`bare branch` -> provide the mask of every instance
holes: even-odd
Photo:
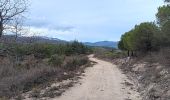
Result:
[[[3,34],[3,32],[5,29],[9,29],[4,27],[7,27],[5,26],[9,27],[8,26],[13,27],[9,25],[14,25],[17,23],[13,24],[10,23],[16,22],[14,21],[18,19],[15,19],[19,17],[22,16],[23,13],[26,12],[27,8],[27,0],[1,0],[0,3],[0,38]]]

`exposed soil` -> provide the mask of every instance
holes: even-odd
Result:
[[[133,84],[119,69],[116,65],[114,65],[111,63],[101,60],[94,58],[91,54],[90,59],[90,60],[96,62],[97,64],[92,67],[86,69],[84,75],[80,81],[71,88],[64,93],[60,96],[52,99],[50,100],[139,100],[141,99],[138,92],[136,92],[136,90]]]
[[[154,58],[157,58],[155,57],[153,58],[152,59],[150,55],[149,57],[145,57],[142,59],[130,59],[128,62],[128,63],[123,59],[118,59],[115,63],[117,62],[122,70],[129,78],[135,82],[136,87],[138,87],[138,92],[142,93],[141,94],[142,100],[170,100],[170,69],[168,64],[167,66],[167,63],[162,64],[160,63],[161,59],[160,57],[159,60],[155,60],[154,62]],[[152,60],[152,62],[147,60],[148,58]],[[163,59],[165,61],[169,60],[167,58],[167,60]]]
[[[23,100],[141,100],[141,98],[133,82],[129,80],[127,76],[115,65],[109,62],[97,59],[92,55],[90,55],[89,58],[92,62],[95,62],[94,66],[86,68],[84,73],[80,75],[78,75],[70,79],[65,80],[60,82],[56,82],[49,86],[44,89],[35,89],[27,93],[23,94],[20,98],[23,99],[22,97],[26,98]]]

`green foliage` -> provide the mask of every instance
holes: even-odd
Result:
[[[125,49],[124,44],[122,40],[123,40],[123,35],[120,42],[119,40],[118,47],[118,48],[122,50],[126,50],[126,47]]]
[[[158,23],[159,24],[162,26],[163,25],[168,21],[170,20],[170,6],[169,5],[165,5],[163,6],[158,8],[158,13],[156,15]]]
[[[67,56],[71,55],[75,55],[86,54],[90,52],[90,48],[89,48],[81,43],[77,42],[79,41],[73,41],[75,42],[64,44],[53,44],[43,43],[27,44],[12,44],[9,46],[7,46],[12,55],[14,54],[18,56],[23,57],[23,56],[32,54],[37,58],[41,58],[41,59],[45,58],[49,58],[53,55],[57,54],[58,55],[67,55]]]
[[[141,23],[140,25],[136,25],[134,29],[128,32],[126,32],[123,36],[122,34],[121,41],[119,43],[119,49],[123,50],[134,51],[141,51],[148,52],[146,51],[157,50],[159,47],[159,38],[160,34],[158,33],[160,33],[159,29],[154,23],[150,23],[146,22],[147,23]]]
[[[73,42],[66,45],[67,47],[66,51],[65,52],[66,55],[79,54],[85,54],[89,52],[89,48],[82,43],[80,43],[77,41],[73,41]]]
[[[158,24],[157,26],[156,24],[151,22],[141,23],[140,25],[136,25],[131,31],[127,32],[126,33],[122,35],[120,42],[119,40],[118,48],[125,51],[128,51],[128,55],[130,55],[130,51],[131,52],[133,56],[134,52],[140,52],[145,53],[149,51],[153,51],[161,49],[159,48],[170,46],[170,5],[168,4],[165,5],[158,8],[158,13],[156,15],[157,20]],[[170,0],[165,0],[165,2],[169,3],[170,1]]]
[[[161,45],[164,46],[170,46],[170,20],[168,21],[161,27],[162,33],[161,37],[162,37]]]
[[[162,42],[161,40],[161,46],[170,46],[170,6],[169,5],[165,5],[163,6],[158,8],[158,13],[156,15],[159,26],[160,24],[161,34],[161,38]],[[169,2],[169,0],[165,0],[168,2]]]
[[[0,49],[3,49],[4,47],[3,43],[0,43]]]
[[[135,46],[137,50],[147,51],[156,50],[159,48],[160,41],[159,40],[160,32],[158,27],[153,23],[144,23],[140,24],[141,25],[135,27],[134,38],[135,36],[134,40],[135,42]]]
[[[32,47],[33,54],[37,57],[40,58],[50,57],[51,56],[53,52],[52,51],[54,47],[50,44],[34,44]]]
[[[13,47],[14,48],[10,50],[13,50],[13,53],[19,56],[26,55],[32,54],[31,53],[31,49],[29,45],[26,45],[14,44]]]
[[[52,55],[49,60],[49,63],[54,66],[61,67],[62,63],[63,64],[65,57],[63,55],[59,55],[55,54],[57,55]]]
[[[134,44],[134,30],[130,30],[132,31],[126,32],[123,36],[122,34],[121,40],[123,40],[118,43],[122,45],[118,46],[121,48],[119,49],[124,48],[121,50],[134,50],[135,49]]]

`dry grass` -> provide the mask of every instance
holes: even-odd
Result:
[[[81,43],[80,43],[76,41],[72,43],[63,44],[59,45],[44,43],[31,44],[11,43],[8,44],[0,43],[0,98],[9,98],[30,90],[33,88],[42,87],[44,87],[54,80],[61,81],[76,76],[77,71],[82,71],[84,67],[81,66],[89,63],[89,62],[88,58],[84,56],[89,52],[89,48],[88,48]],[[36,90],[35,93],[35,97],[39,95]],[[67,72],[67,75],[63,74]]]
[[[53,65],[49,65],[48,60],[47,61],[42,59],[37,59],[32,55],[27,55],[29,56],[25,56],[23,60],[21,61],[16,62],[14,58],[10,57],[2,57],[0,63],[1,67],[0,68],[0,97],[3,98],[9,98],[13,96],[15,96],[21,93],[26,92],[30,90],[35,87],[43,85],[48,84],[48,82],[52,81],[57,78],[59,81],[73,77],[78,69],[79,71],[81,68],[80,66],[84,65],[88,63],[88,58],[83,56],[75,56],[65,57],[65,58],[60,66],[56,65],[58,67],[56,67]],[[36,92],[37,93],[33,93],[34,96],[38,96],[38,93]],[[65,72],[69,73],[67,74],[69,75],[64,75]]]
[[[126,56],[126,52],[120,51],[116,49],[110,48],[103,48],[101,47],[99,48],[100,47],[94,49],[95,58],[96,56],[97,58],[109,61],[112,61],[116,59],[125,57]]]
[[[135,82],[140,84],[136,84],[139,86],[139,90],[143,96],[143,100],[169,100],[170,98],[169,89],[170,91],[170,48],[164,48],[159,51],[160,52],[155,52],[149,53],[149,54],[142,57],[131,59],[128,63],[122,64],[120,68],[129,76],[134,78],[131,79],[136,79]]]

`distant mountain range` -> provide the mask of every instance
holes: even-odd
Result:
[[[40,37],[18,37],[17,40],[18,43],[29,43],[33,42],[38,43],[51,43],[56,44],[67,43],[70,41],[61,40],[57,38]],[[88,46],[104,47],[117,48],[118,42],[108,41],[101,41],[93,43],[89,42],[84,42],[83,44],[87,45]],[[10,35],[7,35],[3,36],[3,39],[8,42],[14,41],[15,37],[16,36]]]
[[[85,42],[84,44],[90,46],[95,46],[102,47],[106,47],[117,48],[118,42],[108,41],[101,41],[93,43],[89,42]]]
[[[61,40],[57,38],[53,38],[43,37],[38,36],[34,37],[18,37],[16,41],[19,43],[50,43],[54,44],[67,43],[67,41]],[[2,39],[7,42],[13,42],[15,40],[15,36],[11,35],[5,35],[5,37],[4,35]]]

